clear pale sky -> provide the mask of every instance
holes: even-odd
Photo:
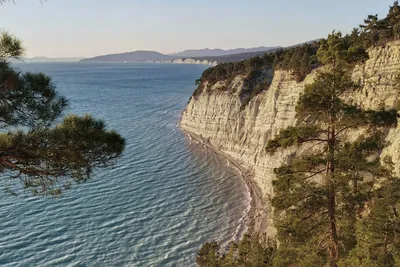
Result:
[[[359,25],[368,14],[378,14],[383,17],[394,0],[337,0],[333,1],[321,0],[119,0],[49,0],[42,4],[37,0],[15,0],[16,4],[5,4],[0,7],[0,28],[9,31],[23,40],[27,56],[70,57],[83,57],[138,50],[153,50],[165,53],[177,52],[186,49],[255,47],[260,46],[287,46],[327,36],[334,29],[347,33],[354,27]]]

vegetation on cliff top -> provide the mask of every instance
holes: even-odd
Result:
[[[204,84],[206,81],[208,85],[212,85],[219,81],[224,81],[226,86],[221,88],[228,90],[228,86],[235,76],[240,75],[249,76],[251,73],[254,78],[254,73],[260,73],[260,70],[265,69],[284,70],[289,71],[297,82],[301,82],[312,70],[321,65],[325,64],[318,56],[318,52],[319,48],[327,45],[328,40],[323,39],[319,42],[308,43],[300,46],[287,49],[283,49],[270,53],[266,53],[265,56],[252,58],[248,60],[230,63],[220,64],[212,68],[207,69],[197,81],[198,88],[195,90],[194,95],[200,94],[204,89]],[[400,39],[400,14],[398,0],[390,7],[389,12],[385,18],[379,19],[377,15],[369,15],[358,28],[354,28],[351,33],[341,37],[342,39],[340,51],[347,56],[346,60],[350,63],[355,64],[368,58],[367,49],[373,46],[383,45],[390,41]],[[246,93],[252,92],[255,87],[254,83],[254,79],[245,84],[246,89]],[[269,89],[266,86],[263,90]]]
[[[293,156],[288,163],[275,170],[274,193],[272,204],[274,211],[274,221],[278,231],[279,247],[254,237],[250,239],[246,236],[241,242],[246,249],[237,250],[240,245],[235,243],[223,254],[216,243],[204,244],[198,255],[197,262],[201,266],[265,266],[288,267],[329,266],[333,267],[362,266],[400,266],[400,222],[399,218],[400,198],[400,183],[398,178],[392,177],[391,158],[380,159],[380,153],[386,145],[384,131],[397,125],[398,110],[365,110],[342,99],[344,94],[362,89],[352,81],[350,75],[355,63],[366,59],[365,47],[373,45],[382,45],[389,41],[399,37],[395,31],[395,25],[400,22],[400,10],[397,0],[391,8],[388,17],[381,21],[369,16],[362,27],[362,32],[354,30],[352,34],[344,37],[339,33],[332,33],[326,40],[322,40],[316,54],[315,62],[328,66],[317,73],[314,83],[307,85],[296,106],[297,124],[284,130],[267,144],[266,149],[268,153],[275,153],[278,149],[306,145],[315,149],[307,149],[300,155]],[[348,138],[347,134],[350,129],[363,129],[364,134],[353,140]],[[245,258],[241,251],[250,251]],[[288,59],[294,56],[284,52]]]

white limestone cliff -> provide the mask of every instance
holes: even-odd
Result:
[[[182,64],[194,64],[203,65],[216,66],[218,63],[216,61],[208,60],[201,60],[189,58],[185,59],[177,59],[171,60],[155,61],[155,63],[165,63]]]
[[[251,100],[245,108],[241,110],[240,96],[236,93],[230,93],[217,89],[223,86],[239,89],[243,86],[243,77],[238,76],[229,85],[222,81],[211,87],[206,84],[202,93],[192,97],[183,114],[180,125],[183,130],[189,133],[193,133],[208,141],[222,152],[234,159],[245,168],[252,172],[254,181],[261,190],[263,198],[267,203],[272,193],[272,181],[274,177],[274,169],[285,163],[294,151],[282,150],[272,155],[265,153],[265,147],[268,140],[285,128],[295,124],[295,107],[299,97],[304,89],[304,85],[312,82],[315,77],[316,71],[309,74],[303,82],[297,83],[288,71],[276,71],[270,87]],[[389,107],[398,107],[400,88],[395,88],[394,82],[400,71],[400,41],[390,43],[384,47],[373,48],[368,51],[370,58],[364,64],[356,66],[353,72],[353,79],[362,83],[363,89],[347,98],[365,108],[376,109],[382,106]],[[400,126],[396,129],[392,129],[386,138],[390,145],[382,152],[382,158],[389,155],[395,164],[395,173],[400,176]],[[264,230],[272,236],[275,232],[270,216]],[[241,90],[233,90],[237,92]]]

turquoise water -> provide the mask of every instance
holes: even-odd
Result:
[[[66,191],[61,199],[32,197],[28,195],[11,196],[0,190],[0,266],[194,266],[196,252],[203,242],[215,239],[227,242],[233,238],[239,229],[248,204],[246,188],[238,174],[227,166],[226,160],[218,158],[210,151],[199,145],[191,144],[189,139],[176,127],[181,113],[194,89],[194,82],[206,67],[197,65],[115,64],[85,64],[73,63],[53,64],[22,64],[16,66],[23,71],[44,72],[53,77],[59,92],[70,100],[70,106],[67,112],[81,114],[92,113],[95,117],[104,119],[109,127],[115,129],[127,139],[127,146],[123,156],[114,168],[98,171],[90,181]]]

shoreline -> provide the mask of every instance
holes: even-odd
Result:
[[[262,196],[261,190],[255,182],[253,178],[254,174],[249,170],[243,167],[238,160],[233,159],[232,157],[223,152],[214,145],[207,140],[203,138],[196,134],[186,130],[179,127],[182,131],[184,133],[188,135],[191,141],[194,140],[198,142],[198,145],[202,145],[210,149],[214,153],[230,162],[240,174],[241,178],[245,185],[248,193],[250,197],[250,208],[246,209],[246,213],[241,219],[241,221],[232,237],[233,241],[237,242],[250,230],[255,233],[259,235],[263,234],[265,230],[266,210],[266,204]]]
[[[166,64],[181,64],[200,65],[204,65],[212,67],[218,65],[218,62],[214,60],[206,60],[190,58],[181,58],[179,59],[169,60],[153,61],[153,63]]]

